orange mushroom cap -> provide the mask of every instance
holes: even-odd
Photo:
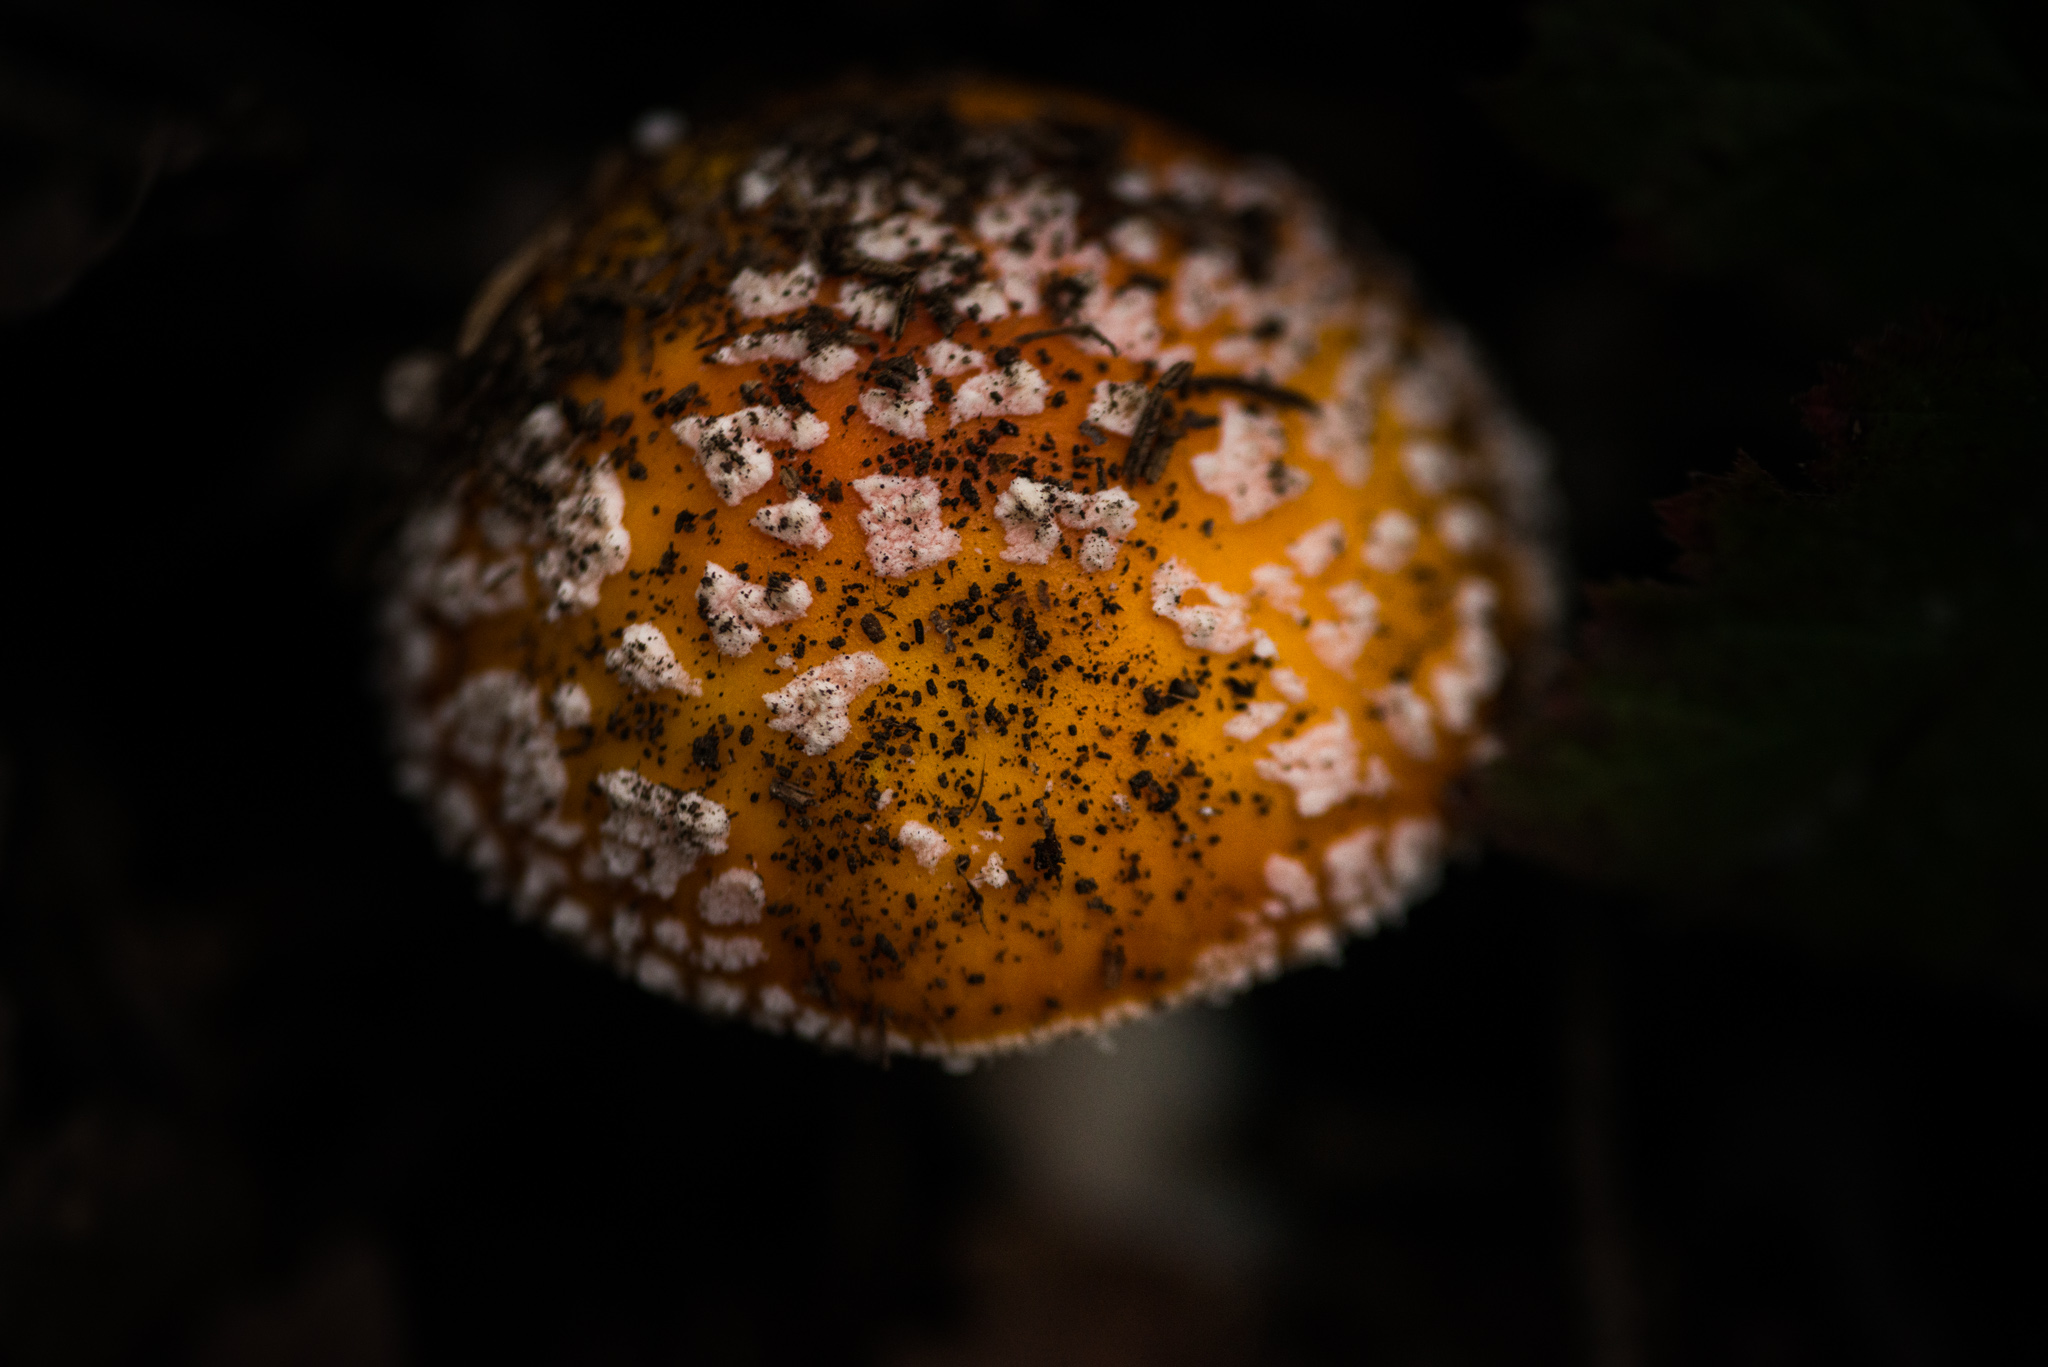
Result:
[[[1420,313],[1392,269],[1339,251],[1325,210],[1287,173],[1237,160],[1142,115],[1070,94],[957,82],[884,97],[842,92],[619,164],[488,284],[465,327],[439,432],[451,463],[400,534],[384,629],[401,780],[495,895],[655,990],[826,1044],[964,1060],[1247,986],[1290,963],[1328,961],[1431,887],[1444,846],[1446,791],[1495,746],[1487,722],[1512,665],[1549,622],[1543,460],[1454,330]]]

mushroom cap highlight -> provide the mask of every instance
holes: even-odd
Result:
[[[962,1062],[1198,998],[1222,998],[1295,963],[1327,962],[1434,886],[1453,784],[1498,747],[1487,726],[1511,672],[1553,617],[1541,449],[1497,395],[1459,331],[1420,310],[1395,268],[1340,249],[1326,210],[1284,170],[1231,157],[1150,117],[1077,94],[955,81],[887,94],[845,88],[607,164],[584,197],[493,276],[465,323],[435,431],[438,471],[396,536],[382,631],[400,784],[493,895],[653,990],[830,1046]]]

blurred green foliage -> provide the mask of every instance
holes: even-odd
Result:
[[[1572,0],[1537,12],[1535,49],[1499,107],[1541,157],[1591,182],[1680,269],[1725,278],[1773,276],[1799,288],[1835,294],[1841,319],[1893,318],[1800,400],[1813,458],[1798,474],[1774,475],[1747,458],[1659,507],[1679,554],[1671,580],[1595,586],[1570,668],[1484,784],[1486,817],[1497,840],[1586,876],[1707,915],[1761,920],[1832,946],[1885,950],[1909,960],[2040,989],[2048,983],[2048,900],[2031,865],[2048,826],[2048,730],[2041,713],[2048,663],[2048,120],[1999,29],[1964,4],[1767,0],[1697,6],[1656,0]]]
[[[1782,917],[1952,961],[2030,972],[2048,960],[2027,870],[2042,842],[2048,737],[2040,711],[2048,669],[2048,528],[2048,345],[2009,341],[2003,332],[1927,325],[1886,335],[1806,397],[1806,413],[1824,452],[1801,488],[1788,487],[1748,460],[1661,506],[1681,552],[1678,582],[1614,584],[1591,590],[1592,615],[1567,678],[1487,785],[1496,835],[1598,880],[1652,891],[1695,906]]]

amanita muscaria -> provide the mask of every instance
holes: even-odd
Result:
[[[1143,115],[1070,94],[962,82],[879,96],[839,92],[622,162],[484,289],[447,378],[437,437],[448,469],[401,532],[385,627],[402,783],[494,894],[654,990],[822,1043],[963,1060],[1247,986],[1290,963],[1327,961],[1431,887],[1442,854],[1446,791],[1493,747],[1487,721],[1514,660],[1543,632],[1550,601],[1539,532],[1543,463],[1454,330],[1420,312],[1395,272],[1340,251],[1324,209],[1284,171],[1235,159]]]

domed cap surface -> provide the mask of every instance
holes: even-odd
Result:
[[[1442,854],[1446,787],[1492,749],[1487,720],[1518,651],[1543,631],[1551,600],[1540,543],[1542,462],[1455,332],[1420,313],[1391,270],[1340,252],[1324,209],[1284,171],[1234,160],[1145,117],[1076,96],[959,84],[879,98],[843,94],[667,145],[616,172],[493,279],[466,325],[441,428],[450,471],[405,525],[384,623],[401,782],[495,895],[654,990],[832,1045],[964,1059],[1248,985],[1293,962],[1327,961],[1431,887]]]

